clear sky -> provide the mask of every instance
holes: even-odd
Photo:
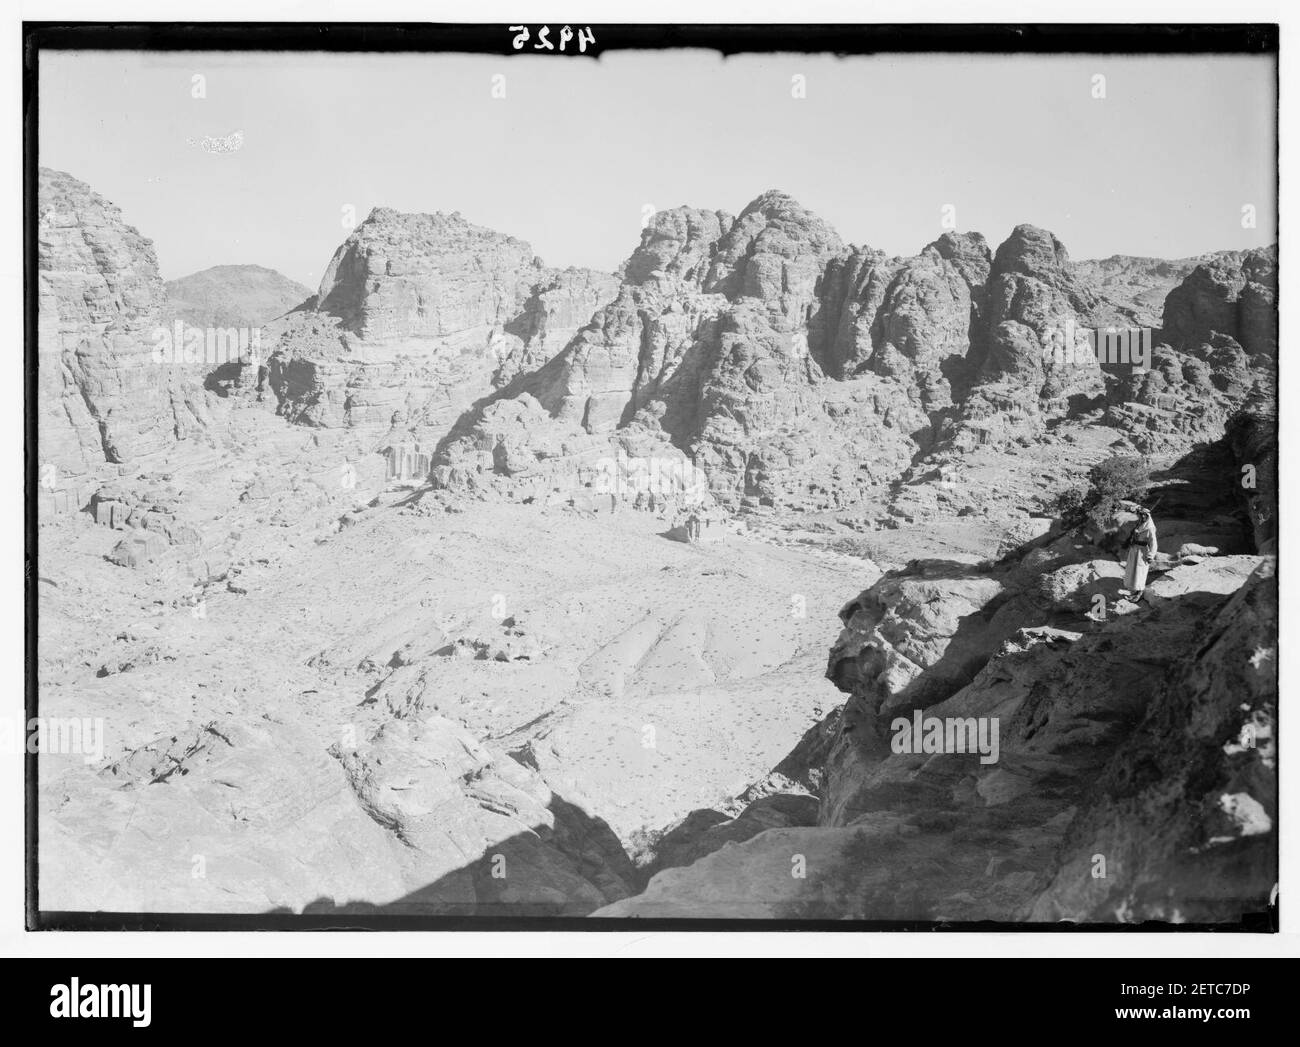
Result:
[[[267,265],[315,289],[334,249],[347,236],[343,208],[354,207],[358,222],[378,204],[409,211],[459,211],[470,221],[528,240],[548,264],[613,268],[636,247],[645,209],[687,205],[737,212],[764,189],[783,189],[830,222],[846,241],[910,255],[941,233],[944,205],[953,205],[958,230],[983,232],[995,246],[1020,221],[1050,228],[1077,259],[1121,253],[1174,258],[1275,241],[1274,64],[1271,58],[935,55],[858,57],[738,56],[689,51],[612,53],[596,61],[521,54],[512,58],[393,54],[44,52],[40,61],[40,162],[78,177],[121,207],[127,220],[155,241],[162,273],[169,280],[219,263]],[[238,151],[209,153],[197,143],[239,131],[244,135]],[[1241,227],[1246,203],[1257,209],[1257,228]],[[491,97],[496,74],[505,74],[505,99]],[[795,75],[805,77],[806,98],[791,97]],[[194,75],[202,75],[207,97],[193,98]],[[1105,98],[1094,98],[1095,75],[1105,76]]]

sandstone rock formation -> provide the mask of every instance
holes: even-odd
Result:
[[[463,416],[435,458],[435,475],[443,485],[482,481],[503,470],[496,446],[505,445],[506,475],[539,474],[559,485],[581,483],[592,458],[637,444],[665,457],[685,456],[707,473],[713,498],[740,509],[785,505],[810,509],[892,502],[896,479],[923,484],[977,449],[1055,444],[1049,431],[1067,419],[1108,424],[1142,453],[1175,453],[1199,439],[1213,439],[1259,378],[1220,336],[1184,366],[1178,347],[1161,346],[1143,368],[1104,359],[1082,332],[1149,320],[1160,288],[1199,279],[1196,260],[1174,263],[1120,258],[1074,264],[1061,242],[1044,230],[1022,225],[992,254],[981,235],[948,233],[909,260],[844,245],[827,225],[783,193],[769,192],[752,201],[738,216],[683,207],[655,214],[622,271],[621,289],[558,356]],[[1258,279],[1239,284],[1267,287],[1266,265],[1243,252],[1222,252],[1205,265],[1247,267]],[[1158,336],[1146,330],[1147,350]]]
[[[1098,306],[1088,318],[1095,325],[1158,329],[1162,327],[1165,300],[1170,292],[1179,285],[1200,265],[1230,264],[1239,266],[1246,251],[1221,251],[1190,258],[1172,260],[1156,258],[1115,255],[1102,259],[1071,261],[1071,267],[1077,279],[1090,287],[1098,300]]]
[[[1220,437],[1230,416],[1250,399],[1268,401],[1274,398],[1277,344],[1275,251],[1267,250],[1216,255],[1197,267],[1167,295],[1164,311],[1164,326],[1149,369],[1116,375],[1108,384],[1106,422],[1125,432],[1138,450],[1150,454],[1182,449],[1194,441],[1211,441]]]
[[[180,505],[180,497],[175,490],[164,483],[136,487],[120,484],[104,485],[92,496],[89,507],[97,524],[114,528],[135,527],[159,531],[174,541],[181,542],[188,540],[172,521]]]
[[[149,325],[168,312],[149,244],[82,184],[42,174],[41,454],[74,473],[44,492],[41,520],[39,675],[43,715],[105,719],[102,758],[41,754],[42,903],[51,908],[168,911],[675,916],[1227,923],[1264,911],[1276,871],[1276,278],[1273,252],[1225,252],[1200,259],[1074,262],[1051,232],[1020,225],[994,251],[979,233],[947,233],[908,259],[849,244],[785,193],[766,192],[736,214],[683,207],[655,214],[619,274],[543,267],[526,244],[451,216],[375,211],[337,251],[316,298],[264,324],[265,374],[152,363]],[[1145,600],[1124,598],[1114,530],[1062,532],[1050,502],[1113,454],[1145,459],[1161,537]],[[1000,755],[898,751],[894,721],[915,716],[998,721]],[[1148,324],[1164,316],[1147,370],[1070,352],[1077,327]],[[221,447],[184,443],[201,422]]]
[[[1276,249],[1246,252],[1240,259],[1221,258],[1199,266],[1166,297],[1163,324],[1165,338],[1175,347],[1187,349],[1212,341],[1215,333],[1233,339],[1250,355],[1276,356],[1277,350],[1276,296],[1277,292]]]
[[[558,357],[524,382],[517,396],[530,396],[561,428],[542,422],[538,450],[530,432],[515,441],[517,457],[553,458],[555,444],[591,447],[592,435],[658,442],[662,456],[686,455],[709,475],[715,498],[734,504],[809,496],[828,505],[863,478],[845,467],[844,441],[854,438],[892,446],[900,457],[912,454],[906,433],[927,423],[923,409],[909,401],[906,386],[871,375],[864,381],[826,384],[823,366],[841,375],[875,353],[867,321],[865,350],[847,313],[845,298],[888,291],[889,280],[869,292],[860,286],[869,255],[849,253],[832,229],[785,194],[773,191],[758,197],[734,219],[725,213],[679,208],[654,215],[623,271],[622,289]],[[915,352],[930,330],[925,320],[915,332],[901,319],[898,329],[883,329],[884,358]],[[894,288],[895,297],[920,309],[941,310],[924,276],[914,275]],[[936,251],[924,263],[958,285],[969,313],[967,285]],[[462,426],[468,446],[481,445],[487,424],[473,416]],[[862,425],[874,425],[888,432],[848,435],[845,415]],[[449,466],[462,465],[466,454],[453,443],[444,454]],[[965,315],[953,325],[959,342],[970,320]],[[835,293],[827,290],[826,269],[833,265]],[[892,378],[897,369],[881,363],[878,369]],[[929,358],[919,364],[929,374]]]
[[[58,475],[73,477],[101,471],[104,465],[130,462],[158,453],[202,431],[208,421],[204,393],[192,370],[155,361],[156,333],[166,329],[165,296],[152,243],[124,221],[119,209],[69,174],[41,168],[38,189],[38,241],[40,460]]]
[[[1276,554],[1279,535],[1278,521],[1277,454],[1278,443],[1276,398],[1259,389],[1227,422],[1225,439],[1231,451],[1238,476],[1237,488],[1246,503],[1251,522],[1255,546],[1261,553]]]
[[[697,811],[663,835],[645,892],[600,910],[602,916],[840,918],[847,914],[873,920],[987,920],[1231,923],[1264,915],[1276,876],[1276,656],[1274,559],[1254,554],[1261,532],[1255,510],[1269,498],[1241,488],[1242,465],[1266,461],[1273,445],[1268,416],[1256,403],[1213,445],[1194,449],[1160,475],[1149,499],[1160,506],[1161,546],[1144,602],[1136,604],[1121,594],[1122,566],[1082,531],[1043,535],[994,564],[920,559],[886,575],[841,609],[844,627],[830,654],[828,673],[848,701],[802,741],[740,809]],[[917,718],[998,723],[999,748],[990,762],[973,752],[899,750],[897,724]]]
[[[356,428],[384,442],[436,442],[471,404],[556,351],[613,290],[614,278],[587,270],[547,270],[525,242],[470,224],[458,214],[408,215],[377,207],[334,254],[311,306],[270,327],[269,381],[282,414],[294,421],[319,426]]]
[[[770,799],[691,838],[690,865],[668,860],[643,893],[602,909],[596,916],[725,916],[751,918],[857,918],[883,921],[1066,920],[1082,923],[1161,921],[1231,923],[1265,911],[1276,875],[1275,688],[1271,649],[1258,643],[1271,632],[1272,560],[1253,557],[1220,558],[1171,570],[1151,587],[1153,607],[1126,610],[1095,622],[1075,611],[1071,629],[1025,623],[1043,618],[990,603],[961,617],[979,619],[980,642],[941,625],[889,648],[920,660],[902,671],[863,658],[883,641],[864,638],[854,609],[832,663],[831,674],[852,692],[826,770],[816,823],[796,814],[775,822],[762,814]],[[1000,723],[1000,750],[991,764],[976,753],[899,753],[888,729],[894,715],[921,708],[925,717]],[[1063,591],[1076,596],[1105,591],[1109,569],[1099,573],[1058,550],[1038,567],[1072,574]]]
[[[1196,657],[1172,668],[1148,706],[1143,721],[1088,790],[1056,856],[1057,869],[1035,899],[1029,918],[1133,922],[1148,920],[1210,922],[1264,909],[1277,882],[1277,726],[1276,651],[1264,641],[1272,633],[1277,611],[1274,561],[1265,559],[1199,635]],[[1106,856],[1106,877],[1093,876],[1097,853]]]
[[[1252,397],[1268,396],[1273,383],[1273,365],[1268,359],[1249,358],[1231,338],[1215,334],[1213,342],[1189,352],[1161,344],[1154,348],[1151,369],[1132,373],[1108,384],[1105,421],[1125,434],[1136,449],[1145,454],[1174,453],[1196,442],[1212,441],[1223,435],[1228,418]]]

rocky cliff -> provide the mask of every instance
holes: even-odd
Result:
[[[1275,397],[1277,342],[1277,282],[1275,249],[1247,252],[1224,252],[1195,267],[1166,297],[1162,327],[1149,369],[1118,374],[1109,382],[1106,421],[1125,433],[1138,451],[1148,454],[1176,451],[1196,441],[1214,440],[1223,434],[1228,418],[1249,400],[1272,401]]]
[[[830,654],[827,673],[848,699],[811,732],[737,812],[697,812],[666,833],[646,891],[600,911],[603,916],[855,917],[876,920],[1234,923],[1264,917],[1276,879],[1277,737],[1276,560],[1257,553],[1256,493],[1239,488],[1243,465],[1264,460],[1270,449],[1268,415],[1252,405],[1217,443],[1191,452],[1160,475],[1151,499],[1161,504],[1160,545],[1145,598],[1136,603],[1121,590],[1123,569],[1095,534],[1055,531],[992,563],[920,560],[886,574],[842,609],[843,629]],[[904,744],[916,723],[939,723],[940,740],[958,724],[991,731],[992,747]]]
[[[1217,258],[1199,266],[1166,297],[1163,315],[1164,336],[1170,345],[1187,350],[1214,341],[1216,335],[1232,339],[1250,356],[1261,355],[1273,358],[1277,352],[1277,259],[1275,247]]]
[[[531,369],[559,349],[613,290],[614,277],[585,270],[548,270],[525,242],[473,225],[457,214],[405,214],[377,207],[334,253],[313,303],[270,328],[269,380],[283,414],[291,420],[317,426],[356,428],[381,441],[432,446],[467,408],[524,369]]]
[[[717,826],[713,849],[692,864],[658,873],[644,893],[599,911],[596,915],[677,917],[699,915],[771,918],[855,918],[886,921],[1068,920],[1081,923],[1234,922],[1266,911],[1276,875],[1275,694],[1267,649],[1241,650],[1269,627],[1271,583],[1266,565],[1247,578],[1245,561],[1214,582],[1198,571],[1160,585],[1160,612],[1115,622],[1091,634],[1024,629],[1004,643],[972,683],[925,713],[937,717],[999,716],[1003,725],[999,764],[983,767],[977,755],[889,755],[854,774],[850,804],[824,811],[819,825],[795,819],[729,840]],[[1185,660],[1194,650],[1203,654],[1192,671]],[[1234,598],[1224,592],[1248,580]]]
[[[38,241],[40,460],[64,476],[87,475],[107,465],[132,462],[165,450],[203,430],[208,416],[199,371],[154,359],[158,332],[167,332],[165,293],[152,242],[123,220],[120,209],[65,172],[40,169],[37,206]]]
[[[94,482],[53,493],[90,512],[42,518],[41,711],[110,723],[103,760],[42,754],[41,840],[45,903],[70,909],[577,914],[1227,923],[1264,910],[1276,871],[1276,272],[1273,252],[1228,252],[1187,263],[1075,262],[1050,231],[1019,225],[995,250],[977,233],[947,233],[908,259],[849,244],[785,193],[765,192],[737,215],[682,207],[654,215],[619,274],[543,267],[526,244],[451,216],[375,211],[338,250],[316,298],[265,325],[265,383],[217,375],[210,362],[156,364],[150,329],[168,309],[149,244],[110,205],[67,176],[42,173],[40,451]],[[1114,532],[1061,530],[1051,499],[1115,453],[1151,466],[1161,543],[1145,600],[1124,598]],[[1169,282],[1148,367],[1079,354],[1078,327],[1144,320]],[[898,720],[998,724],[997,755],[897,748]],[[672,542],[671,511],[708,495],[741,512],[710,517],[711,544]],[[218,412],[224,446],[201,455],[186,443],[208,411]],[[197,386],[204,380],[245,394],[208,402]],[[182,578],[167,566],[178,557],[200,565]],[[666,475],[673,498],[644,498]],[[612,513],[624,500],[661,514]]]
[[[624,267],[618,292],[556,357],[464,415],[435,456],[440,483],[485,483],[501,468],[582,484],[584,461],[616,451],[688,457],[708,474],[712,497],[735,508],[787,507],[819,510],[864,503],[876,512],[912,514],[898,499],[897,480],[910,485],[903,502],[938,499],[953,492],[925,487],[972,453],[1044,444],[1072,454],[1053,433],[1062,422],[1103,423],[1140,453],[1173,453],[1221,434],[1224,421],[1266,375],[1268,353],[1247,354],[1204,318],[1229,326],[1193,293],[1208,266],[1224,275],[1223,294],[1246,301],[1245,329],[1268,326],[1250,310],[1269,303],[1267,253],[1222,252],[1201,264],[1120,258],[1075,264],[1060,241],[1045,230],[1021,225],[992,253],[981,235],[947,233],[913,258],[890,258],[868,248],[845,246],[829,226],[785,194],[773,191],[757,198],[737,216],[683,207],[655,214]],[[1178,345],[1147,329],[1143,365],[1105,356],[1105,326],[1125,331],[1154,315],[1154,296],[1167,286],[1182,289],[1168,308]],[[974,489],[965,498],[984,514],[1015,516],[1014,503]],[[1204,332],[1207,343],[1185,346],[1192,329]],[[1085,335],[1102,328],[1101,352]]]
[[[1247,251],[1221,251],[1184,259],[1168,259],[1115,255],[1102,259],[1074,260],[1072,266],[1075,276],[1090,287],[1098,299],[1099,307],[1089,318],[1095,322],[1120,326],[1159,330],[1163,323],[1165,301],[1169,293],[1178,286],[1200,265],[1240,265]]]

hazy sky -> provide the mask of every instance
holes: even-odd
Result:
[[[940,234],[944,205],[954,206],[958,230],[983,232],[995,246],[1020,221],[1055,231],[1076,259],[1121,253],[1173,257],[1272,243],[1275,238],[1274,69],[1272,58],[930,55],[833,58],[781,55],[723,58],[711,52],[614,52],[597,61],[523,55],[510,58],[431,55],[43,52],[40,73],[40,162],[78,177],[121,207],[127,220],[155,241],[162,275],[169,280],[216,264],[265,264],[315,289],[334,249],[347,236],[342,210],[350,204],[360,221],[377,204],[409,211],[459,211],[470,221],[528,240],[548,264],[613,268],[635,249],[646,209],[688,205],[738,212],[764,189],[783,189],[830,222],[846,241],[910,255]],[[242,149],[207,153],[200,140],[243,133]],[[1246,203],[1257,208],[1257,229],[1241,227]],[[492,76],[505,74],[505,99],[492,98]],[[805,77],[806,98],[791,97],[795,75]],[[192,97],[194,75],[204,76],[206,98]],[[1105,76],[1105,99],[1093,98],[1095,74]]]

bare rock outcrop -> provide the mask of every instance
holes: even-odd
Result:
[[[1276,635],[1277,601],[1274,560],[1265,560],[1197,636],[1196,656],[1172,668],[1146,706],[1143,720],[1113,756],[1084,797],[1055,858],[1056,868],[1034,901],[1028,917],[1032,920],[1217,922],[1264,910],[1277,881],[1277,702],[1276,653],[1268,638]],[[1098,854],[1104,856],[1104,876],[1096,875]]]
[[[964,495],[953,492],[952,481],[972,452],[1061,444],[1060,422],[1110,426],[1138,453],[1178,455],[1197,440],[1211,440],[1257,382],[1249,355],[1226,333],[1195,349],[1161,346],[1142,366],[1104,360],[1086,332],[1149,317],[1160,289],[1197,280],[1199,259],[1174,263],[1120,258],[1077,264],[1050,231],[1019,225],[993,254],[979,233],[946,233],[912,258],[891,258],[870,248],[845,246],[825,223],[785,194],[771,191],[752,201],[738,216],[684,207],[654,214],[622,272],[621,288],[556,357],[491,400],[464,415],[436,457],[445,479],[506,473],[553,473],[560,485],[583,472],[568,456],[604,453],[631,434],[687,457],[708,475],[712,498],[735,508],[824,508],[897,501],[899,480],[906,486],[902,517],[911,518],[929,503],[967,499],[985,511],[1016,517],[1015,498],[986,498],[987,484]],[[1250,253],[1223,252],[1204,261],[1254,274],[1239,281],[1248,302],[1267,302],[1266,264]],[[488,415],[508,413],[512,436]],[[521,408],[502,409],[502,397],[515,397]]]
[[[991,260],[985,239],[978,234],[945,234],[912,259],[890,259],[867,249],[856,249],[827,267],[827,307],[836,318],[818,355],[828,373],[843,378],[867,369],[885,376],[926,376],[942,381],[941,366],[952,357],[963,359],[970,353],[972,328],[978,326]]]
[[[471,405],[551,356],[615,289],[613,276],[583,269],[546,269],[527,243],[469,223],[458,214],[405,214],[377,207],[335,252],[311,306],[272,325],[268,378],[281,414],[296,422],[317,426],[359,428],[386,442],[438,442]]]
[[[206,912],[293,912],[450,914],[577,915],[630,894],[641,881],[610,827],[557,797],[535,773],[509,756],[485,746],[459,723],[439,717],[388,721],[363,738],[343,738],[326,747],[310,728],[266,716],[207,720],[133,747],[97,768],[69,768],[61,779],[64,802],[75,797],[42,837],[42,860],[84,862],[90,876],[72,886],[50,885],[50,902],[67,905],[87,883],[107,910],[151,912],[182,911],[193,905]]]
[[[1149,604],[1096,619],[1072,610],[1072,628],[1042,624],[1045,593],[1080,597],[1114,582],[1077,561],[1043,572],[1068,555],[1061,549],[1039,564],[1038,599],[1023,600],[1000,640],[984,603],[983,640],[966,647],[964,685],[943,664],[960,628],[950,631],[933,600],[903,611],[899,624],[931,620],[912,632],[938,641],[929,647],[895,631],[884,643],[922,663],[899,674],[846,672],[845,646],[860,646],[862,632],[851,620],[831,667],[831,676],[853,692],[825,769],[817,824],[764,816],[760,803],[746,817],[683,830],[676,848],[704,856],[680,866],[666,845],[664,866],[642,893],[597,911],[596,915],[971,921],[992,919],[1124,923],[1152,920],[1216,924],[1263,918],[1276,877],[1276,700],[1272,560],[1249,556],[1219,557],[1174,568],[1151,584]],[[863,726],[852,710],[857,701],[903,718],[998,726],[996,751],[897,748],[893,729],[866,745],[847,738]],[[937,669],[942,677],[923,695],[916,684]],[[983,646],[984,663],[969,660]]]
[[[1078,280],[1089,286],[1098,299],[1098,304],[1088,318],[1092,326],[1114,326],[1158,330],[1162,327],[1165,300],[1170,292],[1184,281],[1199,265],[1224,263],[1239,265],[1246,251],[1221,251],[1190,258],[1171,259],[1118,255],[1100,259],[1072,260],[1071,269]]]
[[[204,393],[195,371],[155,358],[158,331],[165,331],[165,294],[152,242],[126,223],[117,207],[68,174],[43,168],[38,175],[38,249],[40,453],[42,465],[53,466],[61,477],[100,472],[105,464],[126,464],[169,449],[179,441],[201,433],[209,421]]]
[[[1257,366],[1261,358],[1248,356],[1232,338],[1215,334],[1212,342],[1187,352],[1161,343],[1153,349],[1151,368],[1131,373],[1108,384],[1105,421],[1125,434],[1136,449],[1145,455],[1181,451],[1197,442],[1210,442],[1222,436],[1229,417],[1252,396],[1270,398],[1273,381],[1271,365]]]
[[[371,818],[413,851],[411,875],[428,881],[385,907],[385,911],[531,915],[579,915],[632,893],[638,876],[613,831],[557,798],[533,770],[505,754],[489,750],[459,723],[436,716],[419,721],[393,720],[380,727],[365,744],[353,750],[336,744],[330,751],[340,762],[360,806]]]
[[[513,319],[527,294],[535,258],[527,243],[468,223],[458,214],[407,215],[381,206],[359,225],[336,252],[323,275],[317,298],[317,310],[340,317],[345,328],[368,342],[420,337],[460,341],[470,345],[486,343],[487,333]]]
[[[508,324],[503,335],[494,335],[492,343],[493,354],[502,361],[493,378],[493,384],[498,387],[506,386],[516,376],[537,370],[557,355],[600,307],[612,299],[618,288],[618,279],[612,274],[580,268],[570,268],[557,271],[534,286],[519,315]]]
[[[1164,324],[1149,367],[1117,374],[1108,380],[1106,422],[1125,433],[1139,452],[1150,454],[1182,449],[1194,442],[1208,442],[1222,437],[1229,418],[1249,400],[1262,403],[1275,401],[1277,337],[1277,285],[1275,248],[1246,252],[1224,252],[1195,267],[1165,298]]]
[[[980,370],[980,382],[991,383],[1008,380],[1033,392],[1040,399],[1061,398],[1073,395],[1099,395],[1102,389],[1097,358],[1073,352],[1076,346],[1064,344],[1071,322],[1095,308],[1096,299],[1089,289],[1075,278],[1065,246],[1048,231],[1022,224],[999,246],[991,269],[988,296],[988,345]]]
[[[1276,871],[1276,597],[1271,552],[1268,523],[1254,512],[1271,498],[1274,428],[1264,397],[1237,414],[1223,439],[1194,449],[1155,477],[1150,499],[1160,505],[1161,540],[1143,601],[1133,602],[1105,533],[1054,529],[994,562],[919,560],[887,573],[841,610],[843,628],[829,656],[827,675],[848,698],[743,796],[743,809],[697,811],[659,838],[646,891],[599,911],[597,915],[978,920],[1231,923],[1265,919]],[[899,746],[900,724],[940,723],[936,745]],[[992,732],[992,749],[943,742],[953,724]],[[1246,464],[1255,488],[1240,486]]]
[[[1255,395],[1227,421],[1225,439],[1233,454],[1236,468],[1236,487],[1247,508],[1256,549],[1263,554],[1276,554],[1279,530],[1276,512],[1278,504],[1277,482],[1278,478],[1277,456],[1278,448],[1276,398],[1265,395]]]
[[[1020,225],[996,251],[977,233],[948,233],[907,259],[844,243],[826,223],[781,192],[765,192],[736,215],[683,207],[653,215],[619,274],[544,267],[527,244],[447,215],[372,214],[338,250],[315,299],[266,322],[264,393],[279,412],[226,403],[230,460],[141,467],[203,426],[202,368],[153,361],[152,326],[169,313],[148,243],[80,182],[42,173],[41,457],[75,473],[42,503],[90,512],[52,522],[84,558],[43,578],[42,705],[106,713],[121,731],[99,765],[42,759],[43,861],[76,871],[53,897],[123,909],[738,916],[1226,922],[1263,908],[1276,826],[1273,560],[1276,543],[1275,259],[1271,252],[1229,253],[1192,263],[1074,262],[1050,232]],[[1123,600],[1114,548],[1055,526],[1047,499],[1116,450],[1176,461],[1157,488],[1161,542],[1145,600]],[[1167,283],[1166,334],[1145,371],[1109,369],[1066,349],[1073,325],[1140,322]],[[896,750],[894,721],[915,716],[998,722],[999,755]],[[845,703],[818,672],[847,573],[856,579],[826,671]],[[913,560],[931,528],[965,539]],[[711,500],[753,515],[748,524],[700,509]],[[154,584],[189,562],[201,562],[182,587]]]
[[[655,214],[624,268],[622,289],[559,356],[524,383],[523,389],[581,445],[582,437],[632,431],[686,455],[709,475],[713,496],[734,506],[791,500],[825,506],[854,501],[862,488],[897,470],[916,450],[908,435],[929,425],[914,373],[925,386],[943,383],[936,359],[969,348],[970,287],[938,246],[911,268],[894,264],[887,280],[883,268],[872,286],[862,270],[880,257],[869,251],[850,251],[826,223],[785,194],[773,190],[755,199],[734,219],[725,213],[682,208]],[[880,468],[865,473],[847,465],[871,445]],[[481,419],[470,419],[465,440],[482,446],[485,427]],[[934,352],[927,346],[933,331],[943,327],[952,342]],[[887,293],[894,307],[883,321],[876,316]],[[445,451],[449,464],[464,457],[452,447]],[[824,368],[851,380],[829,381]],[[876,370],[859,367],[877,354]],[[866,302],[871,316],[855,321]],[[964,258],[960,243],[953,246],[954,257]],[[542,436],[544,445],[556,443],[554,434]],[[894,283],[893,270],[908,270]]]
[[[1213,340],[1215,333],[1233,339],[1250,355],[1277,356],[1277,265],[1276,247],[1246,252],[1239,260],[1228,255],[1199,266],[1166,297],[1163,317],[1164,339],[1176,347],[1190,349]]]

